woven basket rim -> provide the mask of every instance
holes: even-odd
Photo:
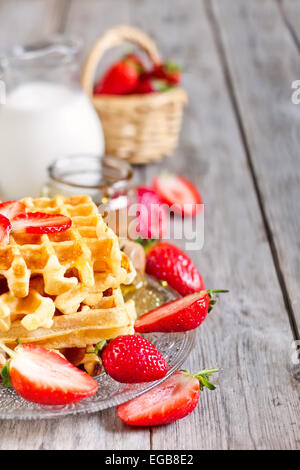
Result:
[[[180,87],[176,87],[176,88],[163,92],[160,91],[147,94],[141,94],[119,95],[93,95],[92,99],[95,104],[106,102],[125,104],[131,104],[142,103],[146,104],[148,103],[160,105],[166,102],[172,101],[180,99],[184,104],[188,102],[188,97],[186,91]]]

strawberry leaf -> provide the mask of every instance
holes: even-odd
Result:
[[[2,385],[8,388],[11,388],[12,386],[12,385],[9,372],[9,361],[8,361],[3,368],[1,372],[2,381]]]
[[[94,349],[92,350],[86,351],[87,354],[94,354],[98,355],[99,352],[103,349],[106,344],[106,340],[103,340],[101,341],[96,344]]]

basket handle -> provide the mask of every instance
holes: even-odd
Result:
[[[84,64],[82,74],[82,86],[89,96],[93,96],[93,87],[96,70],[99,62],[104,53],[109,49],[125,42],[130,42],[136,44],[146,52],[154,63],[160,63],[160,55],[152,39],[140,30],[130,26],[121,25],[110,29],[100,36],[91,49]]]

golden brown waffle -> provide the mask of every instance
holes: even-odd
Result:
[[[134,302],[130,301],[125,304],[120,287],[121,284],[130,284],[134,279],[135,271],[127,255],[121,252],[117,236],[107,227],[93,202],[86,196],[77,196],[66,199],[60,195],[51,200],[45,198],[35,199],[27,198],[23,200],[28,212],[60,213],[72,218],[72,227],[64,232],[46,235],[34,235],[22,233],[10,234],[9,245],[0,246],[0,341],[15,346],[17,339],[23,343],[33,343],[62,351],[80,347],[83,351],[80,363],[91,373],[100,367],[98,357],[94,354],[87,353],[87,349],[100,341],[110,339],[119,335],[132,333],[135,316]]]
[[[117,237],[105,224],[95,205],[88,196],[75,196],[67,199],[62,196],[57,196],[51,200],[46,198],[35,199],[27,198],[22,201],[25,205],[28,212],[60,213],[69,216],[72,220],[72,226],[67,231],[53,234],[35,235],[23,233],[10,234],[9,244],[5,246],[0,246],[0,276],[6,278],[9,291],[16,297],[22,298],[29,295],[29,282],[31,277],[38,275],[44,278],[45,292],[50,295],[60,295],[81,283],[83,286],[90,287],[94,285],[94,273],[111,274],[118,279],[122,276],[122,258]]]
[[[53,323],[51,328],[38,328],[32,331],[28,331],[19,320],[13,322],[9,331],[5,332],[0,332],[0,341],[9,344],[14,345],[17,339],[24,343],[32,343],[41,345],[45,347],[57,349],[74,347],[78,348],[85,347],[91,344],[95,344],[105,339],[110,339],[120,335],[133,333],[133,324],[135,317],[134,301],[130,301],[125,304],[108,308],[103,308],[91,309],[86,306],[80,311],[70,315],[62,315],[54,316]]]

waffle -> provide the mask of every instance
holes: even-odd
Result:
[[[24,343],[33,343],[62,351],[74,348],[82,348],[84,352],[81,362],[87,370],[94,370],[98,362],[96,355],[85,352],[99,341],[110,339],[122,334],[133,333],[133,323],[135,319],[135,310],[133,301],[124,303],[120,285],[129,284],[134,280],[135,272],[129,259],[120,249],[118,239],[112,230],[107,227],[93,202],[88,196],[76,196],[66,199],[60,195],[51,200],[45,198],[35,199],[27,198],[22,201],[28,212],[43,212],[51,214],[60,213],[72,218],[72,227],[64,232],[44,235],[35,235],[23,233],[15,233],[10,236],[8,245],[0,246],[0,341],[14,346],[18,340]]]
[[[36,199],[26,198],[22,201],[25,205],[28,212],[43,212],[51,214],[60,213],[66,215],[72,219],[72,226],[68,231],[52,234],[35,235],[29,234],[10,234],[8,246],[0,246],[0,275],[6,279],[9,291],[16,297],[21,298],[28,296],[30,279],[34,276],[40,275],[44,278],[45,292],[50,295],[60,295],[77,286],[79,281],[86,287],[95,286],[94,273],[112,274],[118,279],[122,274],[121,268],[122,256],[120,251],[117,237],[112,230],[107,227],[92,200],[87,196],[76,196],[66,199],[60,195],[51,200],[44,198]]]

